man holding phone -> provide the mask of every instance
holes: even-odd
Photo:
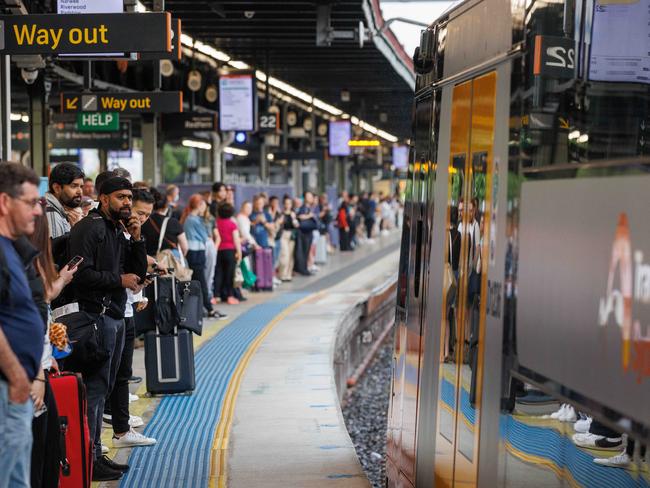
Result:
[[[119,479],[128,466],[115,463],[102,454],[100,437],[105,399],[112,389],[117,373],[124,343],[124,313],[126,302],[126,288],[137,292],[146,274],[146,250],[144,241],[141,236],[139,219],[131,218],[132,204],[132,186],[126,178],[112,177],[104,182],[99,190],[99,206],[72,228],[69,240],[69,255],[84,257],[69,287],[79,309],[94,317],[110,358],[101,365],[96,365],[92,374],[83,373],[87,391],[88,417],[90,436],[94,441],[94,455],[93,480],[99,481]],[[132,238],[127,241],[124,235],[125,227]]]

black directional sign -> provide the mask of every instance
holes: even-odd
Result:
[[[189,112],[185,113],[165,114],[162,118],[162,127],[165,132],[178,135],[191,134],[195,132],[206,132],[218,130],[216,114]]]
[[[76,14],[0,15],[0,53],[13,55],[34,54],[94,54],[124,52],[171,52],[171,14],[163,12],[144,13],[92,14]]]
[[[182,112],[183,104],[182,92],[167,92],[161,91],[158,92],[99,93],[61,93],[60,97],[61,107],[61,112],[106,112],[129,113],[159,113]]]
[[[158,60],[162,59],[181,60],[182,56],[181,35],[181,19],[172,19],[172,41],[171,46],[172,50],[169,52],[160,52],[138,53],[138,60]]]
[[[131,121],[121,121],[119,124],[119,130],[115,132],[82,132],[78,131],[75,122],[63,122],[54,124],[48,127],[48,142],[50,148],[72,149],[79,148],[88,148],[112,150],[128,150],[131,146]]]

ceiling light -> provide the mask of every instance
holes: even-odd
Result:
[[[250,67],[247,63],[240,61],[232,61],[232,60],[228,62],[229,65],[237,69],[247,69]]]
[[[244,157],[248,155],[248,151],[246,150],[230,147],[224,147],[223,152],[233,155],[237,156],[241,156]]]
[[[21,121],[27,123],[31,120],[30,119],[28,115],[22,115],[21,117]]]
[[[15,113],[11,113],[10,118],[11,121],[20,121],[22,117],[21,114]]]
[[[209,150],[213,149],[211,144],[207,142],[189,139],[186,139],[182,140],[182,145],[186,147],[201,149],[205,150]]]

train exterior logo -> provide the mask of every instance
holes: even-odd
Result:
[[[640,320],[633,317],[633,302],[643,305],[650,305],[650,264],[643,263],[644,253],[640,250],[632,251],[629,221],[626,213],[621,213],[619,217],[612,251],[607,284],[607,292],[605,297],[601,298],[599,309],[599,326],[606,326],[613,321],[621,330],[622,345],[621,356],[621,364],[625,371],[634,371],[637,375],[637,382],[641,383],[644,377],[650,376],[650,324],[645,336],[642,332],[642,326]]]

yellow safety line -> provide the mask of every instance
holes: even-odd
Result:
[[[297,308],[310,300],[322,295],[325,291],[309,295],[290,305],[272,319],[256,339],[250,345],[237,366],[230,380],[224,399],[221,417],[214,434],[210,467],[209,488],[226,488],[227,472],[226,452],[235,409],[236,401],[243,376],[250,360],[262,342],[279,322],[285,318]]]

